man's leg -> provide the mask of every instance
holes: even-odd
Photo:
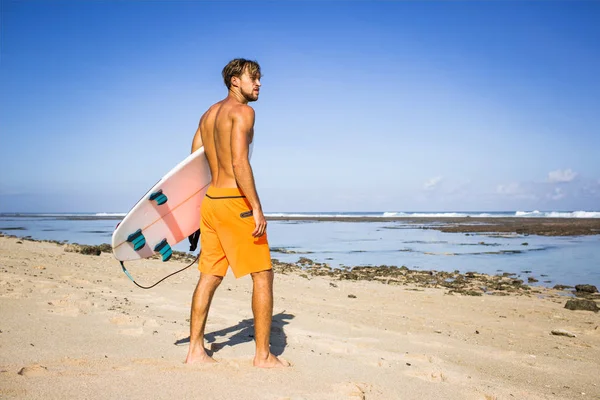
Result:
[[[214,293],[221,282],[223,277],[201,273],[199,280],[193,295],[191,311],[190,326],[190,344],[188,354],[186,359],[186,363],[204,362],[214,362],[214,359],[208,356],[204,347],[204,334],[208,313]]]
[[[273,282],[274,274],[272,270],[251,273],[253,281],[252,307],[255,323],[255,331],[256,353],[254,360],[254,366],[266,368],[288,366],[287,362],[281,361],[270,352],[270,332],[272,320],[273,304]]]

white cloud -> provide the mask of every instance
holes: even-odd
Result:
[[[547,195],[547,197],[553,200],[559,200],[565,197],[566,195],[562,189],[563,188],[557,187],[556,187],[553,192]]]
[[[548,181],[552,183],[556,183],[569,182],[573,181],[578,174],[570,169],[565,169],[567,170],[558,170],[549,172],[548,177]]]
[[[439,176],[428,180],[428,181],[424,183],[424,187],[423,185],[424,190],[433,190],[443,179],[443,177]]]

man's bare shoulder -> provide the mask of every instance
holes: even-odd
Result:
[[[204,118],[205,117],[213,113],[219,109],[224,103],[225,100],[222,100],[210,106],[205,112],[202,117]]]
[[[229,115],[233,118],[249,119],[253,120],[255,115],[255,112],[253,108],[247,104],[237,104],[233,106],[232,106],[229,112]]]

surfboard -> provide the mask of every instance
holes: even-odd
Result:
[[[156,254],[160,254],[163,261],[168,261],[172,254],[172,247],[197,231],[200,226],[200,210],[202,202],[211,180],[210,169],[204,151],[203,146],[181,161],[159,180],[132,208],[114,230],[112,237],[113,256],[120,261],[129,261],[151,257]]]

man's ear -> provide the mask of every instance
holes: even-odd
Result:
[[[233,76],[231,79],[231,85],[235,87],[239,87],[240,83],[240,78],[236,76]]]

